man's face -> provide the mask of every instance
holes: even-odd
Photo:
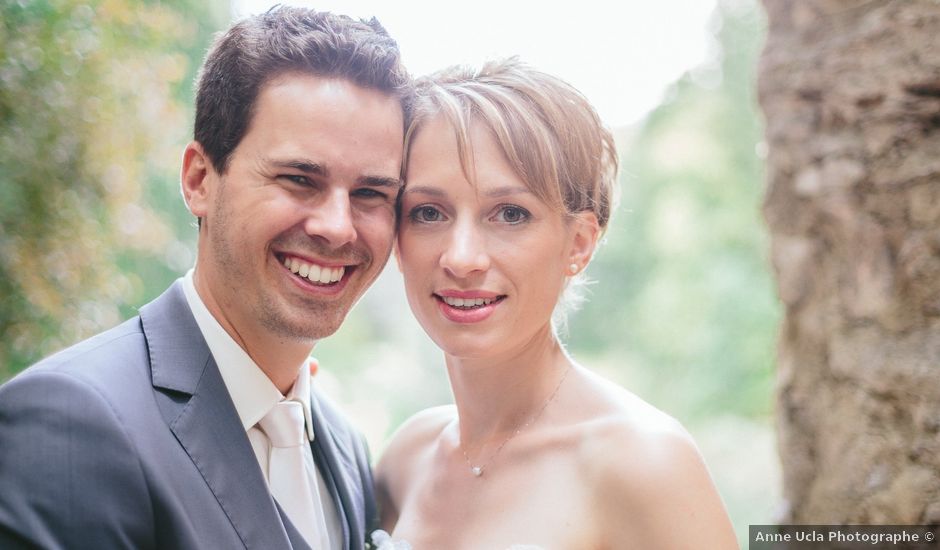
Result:
[[[398,100],[375,90],[362,88],[344,79],[331,79],[290,72],[267,83],[258,95],[249,129],[230,157],[227,173],[220,175],[207,164],[203,202],[188,200],[192,211],[202,218],[196,281],[206,287],[221,323],[240,340],[266,335],[277,340],[316,340],[335,332],[353,305],[378,275],[388,259],[394,235],[396,198],[402,157],[403,116]]]

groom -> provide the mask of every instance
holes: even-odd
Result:
[[[317,340],[333,333],[385,264],[393,241],[404,121],[411,83],[400,63],[397,46],[380,25],[300,8],[280,8],[240,22],[216,40],[202,67],[196,102],[195,136],[182,156],[181,187],[188,208],[200,220],[196,267],[127,322],[40,362],[0,388],[0,548],[360,549],[376,515],[369,462],[359,435],[309,385],[307,358]]]

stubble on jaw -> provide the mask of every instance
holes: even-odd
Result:
[[[329,302],[312,298],[304,300],[304,320],[291,320],[278,303],[278,296],[273,292],[266,292],[259,281],[256,293],[245,296],[244,287],[238,283],[246,280],[253,275],[247,272],[236,251],[241,250],[250,251],[249,245],[237,241],[238,230],[232,227],[229,204],[225,197],[226,178],[222,177],[214,203],[215,216],[212,227],[206,227],[207,231],[213,231],[211,252],[219,271],[220,283],[226,287],[232,300],[241,299],[247,303],[251,314],[265,330],[285,340],[306,342],[319,340],[336,333],[351,308],[361,296],[349,302]],[[335,256],[355,261],[358,269],[369,269],[374,259],[362,251],[354,249],[345,253],[323,252],[318,255],[325,257]],[[281,236],[276,241],[290,242],[291,236]],[[296,247],[310,249],[309,245]],[[235,304],[224,304],[231,308]]]

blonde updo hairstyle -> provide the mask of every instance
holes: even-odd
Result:
[[[569,219],[580,212],[591,212],[596,216],[601,234],[606,230],[617,196],[618,159],[612,134],[603,124],[594,108],[582,94],[563,80],[535,69],[513,57],[489,62],[477,70],[462,66],[453,66],[417,80],[411,121],[406,130],[403,178],[406,182],[410,143],[425,122],[443,115],[454,130],[462,169],[468,180],[473,182],[470,125],[481,122],[490,130],[503,154],[517,175],[540,200]],[[579,293],[571,291],[581,280],[569,286],[562,302],[563,309],[576,306],[580,299]]]
[[[454,128],[460,160],[465,174],[472,182],[470,127],[473,122],[482,123],[491,131],[504,155],[517,174],[540,200],[567,216],[584,211],[594,212],[602,231],[606,228],[616,201],[616,184],[618,161],[613,136],[601,121],[594,108],[583,95],[565,81],[535,69],[513,57],[486,63],[478,70],[463,66],[453,66],[417,80],[411,121],[405,135],[404,178],[406,182],[410,142],[424,123],[442,114]]]

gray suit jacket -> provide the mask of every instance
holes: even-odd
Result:
[[[0,548],[86,549],[268,549],[309,548],[270,495],[259,466],[227,390],[177,281],[161,296],[140,310],[139,316],[42,361],[0,387]],[[316,463],[327,481],[343,522],[346,549],[362,549],[364,533],[378,522],[367,452],[358,434],[316,393],[311,401],[315,438],[311,444]]]

